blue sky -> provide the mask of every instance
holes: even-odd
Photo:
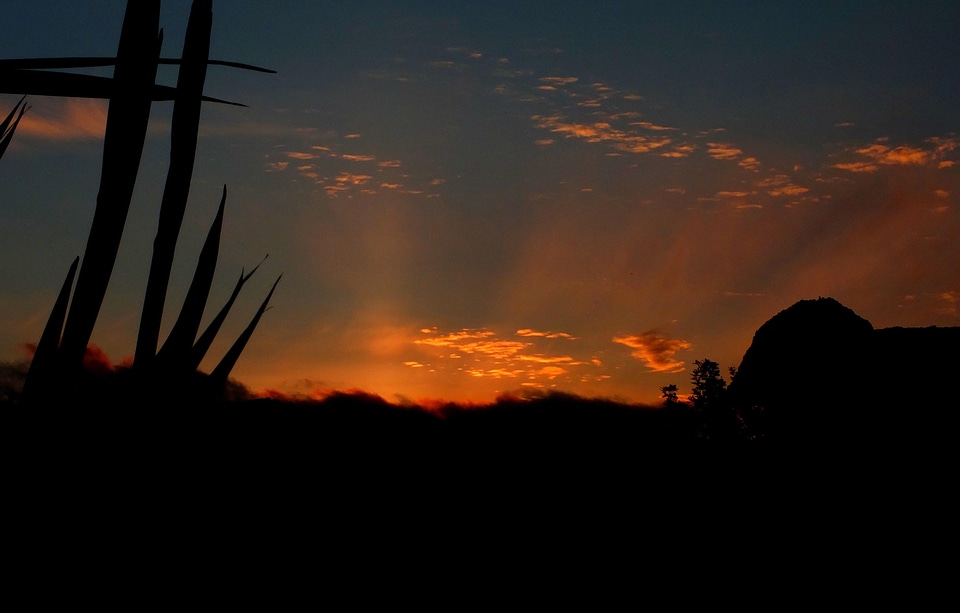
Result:
[[[797,300],[832,295],[877,326],[957,325],[960,320],[960,124],[959,7],[956,2],[683,2],[677,3],[589,2],[215,2],[212,56],[274,68],[277,75],[210,69],[207,94],[248,104],[248,108],[205,106],[191,199],[178,248],[165,331],[175,315],[224,183],[229,192],[214,304],[227,297],[239,272],[270,256],[245,290],[226,337],[238,333],[278,273],[285,275],[234,376],[253,388],[306,394],[357,387],[389,398],[487,400],[502,392],[551,389],[653,402],[664,384],[686,385],[693,360],[709,357],[724,366],[737,365],[758,326]],[[23,343],[35,342],[70,261],[82,252],[95,204],[105,102],[31,97],[29,111],[0,167],[3,202],[0,212],[0,360],[23,358]],[[168,151],[169,105],[157,104],[116,272],[93,339],[116,363],[132,354]],[[0,57],[112,55],[115,51],[125,3],[36,2],[18,8],[0,27]],[[162,15],[165,56],[178,56],[190,2],[166,1]],[[159,80],[173,85],[176,69],[162,68]],[[0,95],[10,109],[20,97]]]

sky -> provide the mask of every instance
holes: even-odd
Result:
[[[211,57],[271,67],[276,75],[211,67],[204,91],[248,106],[205,105],[191,194],[177,251],[162,333],[169,331],[189,284],[197,256],[226,184],[228,193],[219,264],[206,319],[227,299],[238,276],[269,256],[246,287],[202,369],[210,370],[253,315],[278,275],[283,275],[268,309],[232,374],[252,390],[311,396],[357,388],[399,402],[433,399],[486,402],[503,393],[557,391],[636,402],[658,402],[662,385],[677,384],[686,392],[695,359],[737,366],[759,325],[797,301],[830,295],[877,326],[960,326],[960,4],[954,1],[872,2],[620,2],[287,1],[215,0]],[[0,164],[0,361],[21,360],[40,334],[72,259],[84,251],[96,199],[107,105],[104,101],[30,96],[30,108]],[[156,103],[117,265],[91,341],[118,364],[132,357],[169,152],[170,103]],[[0,19],[0,57],[114,56],[126,3],[33,0]],[[166,0],[162,6],[163,56],[179,57],[190,2]],[[161,66],[157,82],[175,85],[176,68]],[[1,94],[0,113],[7,114],[20,96]]]

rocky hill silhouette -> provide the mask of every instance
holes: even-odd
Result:
[[[777,314],[758,329],[730,387],[732,403],[767,436],[774,439],[875,441],[894,440],[915,442],[944,432],[950,418],[949,403],[956,404],[954,387],[960,367],[960,327],[892,328],[875,329],[871,323],[834,299],[822,298],[800,301]]]

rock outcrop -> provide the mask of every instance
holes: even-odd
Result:
[[[905,439],[926,436],[952,421],[949,404],[957,405],[955,385],[960,371],[960,327],[898,328],[874,329],[870,322],[830,297],[801,301],[780,312],[758,329],[730,387],[731,399],[753,425],[771,437],[823,440]]]

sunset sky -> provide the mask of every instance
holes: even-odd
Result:
[[[203,368],[210,369],[249,320],[279,274],[284,278],[232,376],[253,389],[306,395],[358,388],[394,401],[440,399],[484,402],[503,392],[552,389],[639,402],[657,402],[660,387],[675,382],[686,392],[694,359],[710,358],[725,367],[738,365],[758,326],[798,300],[830,295],[877,326],[960,326],[960,4],[954,0],[902,2],[720,2],[285,1],[215,0],[212,57],[269,67],[274,75],[211,67],[205,93],[249,106],[204,106],[194,179],[168,297],[164,335],[176,316],[225,183],[229,192],[218,269],[207,318],[227,299],[238,276],[270,255],[247,285]],[[96,201],[107,104],[103,101],[30,96],[28,111],[0,165],[0,361],[19,360],[40,334],[71,260],[83,252]],[[92,341],[118,364],[133,355],[169,150],[170,103],[157,103],[118,262]],[[31,1],[6,12],[0,23],[0,58],[115,55],[125,2]],[[164,57],[179,57],[190,1],[164,1]],[[157,81],[174,86],[177,69],[162,66]],[[0,114],[6,115],[20,96],[0,94]]]

